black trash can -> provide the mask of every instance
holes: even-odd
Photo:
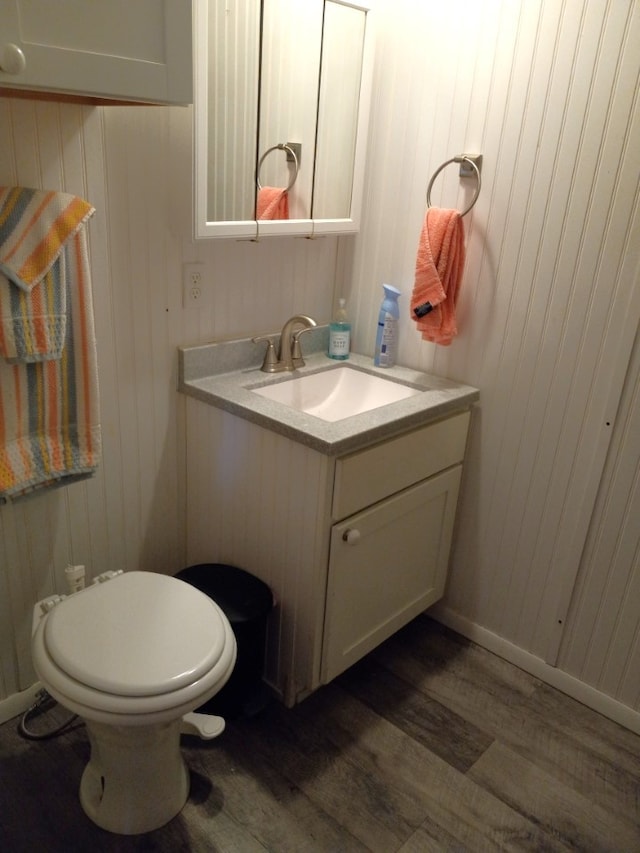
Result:
[[[273,607],[273,595],[268,585],[243,569],[223,564],[198,564],[184,569],[177,574],[177,578],[192,585],[213,599],[227,617],[235,634],[237,646],[237,660],[233,671],[226,685],[211,699],[197,710],[202,713],[216,714],[228,719],[234,719],[251,716],[261,710],[268,703],[269,693],[262,679],[264,665],[267,619]]]

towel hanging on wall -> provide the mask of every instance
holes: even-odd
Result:
[[[410,306],[411,316],[424,339],[442,345],[449,345],[458,332],[455,312],[465,260],[464,231],[461,214],[456,210],[431,207],[427,210],[419,241],[416,262],[415,279]]]
[[[101,443],[93,309],[85,226],[95,209],[83,199],[64,193],[16,187],[0,189],[0,356],[0,467],[0,504],[46,486],[63,485],[92,475],[97,467]]]

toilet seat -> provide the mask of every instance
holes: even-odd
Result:
[[[235,662],[235,639],[225,614],[211,599],[193,587],[174,578],[147,572],[128,572],[103,583],[94,585],[63,600],[40,620],[33,638],[34,665],[39,676],[52,695],[72,710],[86,717],[103,722],[127,724],[157,721],[191,710],[216,692],[227,680]]]

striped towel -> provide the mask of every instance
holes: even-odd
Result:
[[[2,312],[7,306],[6,290],[10,289],[9,301],[31,296],[30,319],[55,316],[58,309],[64,312],[64,324],[26,322],[22,337],[14,334],[20,323],[2,325],[4,360],[0,359],[0,503],[23,496],[44,486],[63,485],[92,475],[97,468],[101,442],[94,322],[85,224],[94,211],[93,207],[81,199],[65,194],[18,188],[12,189],[0,188],[0,228],[3,238],[0,245],[0,289],[3,293]],[[45,235],[39,221],[49,208],[51,229]],[[46,314],[37,314],[43,304]]]
[[[66,318],[65,289],[66,243],[93,213],[94,209],[85,201],[70,194],[15,187],[0,189],[0,354],[9,360],[24,361],[38,361],[60,357],[64,339]]]

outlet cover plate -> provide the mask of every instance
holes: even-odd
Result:
[[[212,307],[212,298],[213,294],[211,283],[205,279],[204,264],[200,262],[183,263],[182,272],[182,300],[183,308],[199,308]]]

